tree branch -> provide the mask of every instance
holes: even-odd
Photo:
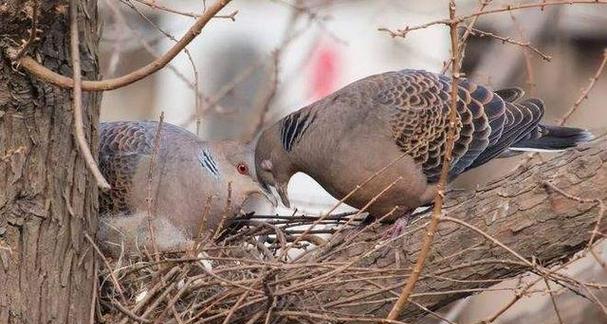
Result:
[[[448,130],[445,145],[445,151],[442,163],[441,171],[437,187],[437,191],[434,201],[431,220],[427,228],[427,232],[423,239],[423,243],[415,264],[412,274],[407,281],[395,304],[388,315],[387,319],[392,320],[397,320],[402,310],[406,306],[424,267],[425,262],[431,250],[433,240],[440,222],[445,195],[445,191],[452,158],[452,153],[455,139],[456,127],[458,120],[457,105],[458,101],[459,65],[459,50],[457,30],[458,22],[454,21],[450,26],[451,52],[451,92],[449,118]],[[450,19],[453,20],[456,13],[456,5],[454,0],[450,0],[448,6]]]
[[[232,0],[218,0],[203,13],[195,22],[181,39],[170,49],[164,54],[145,66],[126,75],[116,78],[97,81],[82,81],[82,90],[89,91],[104,91],[117,89],[133,83],[142,79],[156,72],[164,67],[186,47],[201,31],[208,22],[224,7]],[[40,79],[47,82],[65,88],[73,88],[74,84],[74,79],[59,74],[45,67],[29,56],[26,56],[16,60],[16,62],[31,74]],[[7,49],[7,54],[11,59],[15,60],[18,52],[14,50]]]

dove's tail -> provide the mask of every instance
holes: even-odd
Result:
[[[534,130],[518,140],[510,146],[509,151],[519,151],[541,152],[560,151],[568,148],[575,147],[579,144],[591,141],[594,137],[590,132],[584,129],[568,127],[554,126],[548,126],[539,124]]]

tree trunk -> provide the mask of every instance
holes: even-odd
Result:
[[[68,77],[72,74],[69,50],[69,6],[67,1],[33,0],[26,1],[9,0],[0,2],[0,48],[2,52],[0,62],[0,323],[89,323],[91,314],[91,301],[94,293],[95,261],[94,251],[85,234],[93,237],[97,226],[97,191],[94,180],[89,173],[79,152],[73,134],[74,126],[71,91],[46,84],[15,68],[5,54],[9,47],[15,48],[29,38],[29,31],[32,27],[35,7],[38,6],[37,15],[38,40],[31,43],[30,55],[49,68]],[[99,78],[97,59],[98,30],[96,0],[81,0],[79,8],[79,28],[81,36],[82,79],[95,80]],[[97,128],[101,95],[97,93],[85,93],[83,97],[84,124],[88,141],[96,157],[98,141]]]

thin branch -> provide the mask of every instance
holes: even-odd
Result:
[[[130,39],[135,39],[140,42],[143,49],[155,59],[159,58],[155,50],[145,38],[143,34],[139,31],[130,27],[127,22],[122,11],[115,7],[113,0],[105,0],[105,1],[109,8],[113,11],[114,15],[120,24],[122,25],[120,30],[125,27],[131,33],[135,35]],[[185,83],[194,93],[198,102],[202,100],[209,101],[200,90],[196,80],[192,81],[176,68],[174,64],[167,64],[167,68],[174,73],[176,77]],[[132,8],[133,8],[132,4],[125,0],[121,2]],[[192,121],[196,117],[197,113],[193,113]],[[118,41],[113,42],[113,46],[119,43]],[[113,55],[117,55],[118,51],[114,51]],[[188,58],[192,63],[192,61],[189,54]],[[107,75],[113,74],[112,72]],[[213,108],[210,107],[206,109]],[[155,25],[156,28],[159,28]]]
[[[93,257],[93,269],[94,267],[93,280],[92,295],[90,307],[89,322],[90,324],[94,324],[95,322],[95,314],[97,302],[98,290],[98,266],[97,259]]]
[[[562,117],[558,124],[560,125],[564,125],[575,111],[576,111],[585,99],[587,99],[590,92],[593,88],[595,84],[602,74],[604,69],[607,64],[607,48],[605,48],[603,52],[603,58],[593,77],[590,80],[590,82],[586,88],[585,87],[580,96],[576,101],[569,111]]]
[[[81,77],[81,69],[80,62],[78,20],[78,10],[77,1],[70,0],[70,47],[72,63],[74,83],[73,94],[73,113],[75,129],[75,135],[78,146],[86,165],[94,177],[99,188],[104,191],[108,191],[111,187],[100,171],[87,142],[85,137],[82,113],[82,100]]]
[[[227,185],[227,190],[226,203],[223,210],[222,217],[219,222],[212,236],[213,241],[218,239],[223,231],[226,220],[229,216],[231,214],[232,202],[232,182],[230,181]]]
[[[585,286],[583,285],[585,284],[581,283],[584,287],[591,298],[591,301],[595,304],[600,308],[604,316],[607,317],[607,306],[604,305],[601,301],[592,291],[592,290]]]
[[[214,95],[206,98],[204,98],[206,106],[204,110],[209,110],[215,108],[223,98],[224,98],[231,92],[240,84],[246,80],[263,65],[263,61],[259,60],[245,69],[241,71],[228,82],[223,85]],[[193,112],[184,123],[180,124],[183,126],[195,121],[197,117],[197,113]]]
[[[265,124],[266,118],[270,110],[272,102],[276,96],[278,88],[279,72],[281,59],[289,45],[307,29],[305,28],[298,31],[295,28],[296,25],[303,12],[299,10],[292,11],[284,32],[283,37],[278,47],[272,52],[270,70],[271,68],[270,81],[267,90],[261,93],[261,100],[255,110],[259,112],[257,120],[251,130],[251,133],[246,134],[245,140],[249,143],[253,141],[263,128]]]
[[[602,199],[587,199],[575,196],[568,193],[549,182],[545,181],[543,185],[553,190],[568,199],[576,201],[580,203],[591,203],[598,206],[599,210],[596,218],[595,225],[591,233],[591,236],[586,248],[586,252],[587,250],[603,268],[607,270],[607,265],[603,259],[599,257],[596,253],[592,248],[596,238],[596,234],[600,234],[599,229],[606,209],[605,204]]]
[[[147,176],[147,193],[146,197],[147,209],[147,214],[148,228],[150,237],[150,241],[152,245],[156,262],[159,262],[159,255],[155,237],[154,226],[153,221],[156,214],[152,212],[154,205],[154,197],[156,196],[155,191],[158,189],[153,187],[153,176],[156,169],[157,161],[160,148],[161,135],[164,119],[164,112],[161,112],[154,139],[154,146],[149,165]]]
[[[201,31],[210,20],[223,8],[232,0],[218,0],[203,13],[195,22],[181,39],[170,49],[166,53],[147,65],[126,75],[116,78],[97,81],[82,81],[82,90],[89,91],[104,91],[117,89],[129,85],[146,77],[158,71],[164,67],[188,45]],[[28,56],[15,61],[31,74],[43,81],[65,88],[74,88],[74,79],[59,74],[47,68]],[[16,57],[16,50],[7,49],[7,55],[14,61]]]
[[[471,28],[471,33],[479,37],[489,37],[504,42],[502,43],[507,43],[519,46],[529,50],[535,53],[544,60],[550,62],[552,58],[551,56],[545,54],[535,47],[529,42],[518,41],[513,39],[510,37],[506,37],[498,35],[494,33],[483,31],[479,29],[475,28]]]
[[[479,234],[496,245],[499,246],[511,254],[531,268],[536,268],[536,265],[503,243],[476,227],[464,221],[448,216],[444,216],[441,218],[445,221],[449,221],[460,225],[466,227]]]
[[[202,15],[191,12],[187,12],[180,10],[174,9],[160,4],[156,1],[142,0],[132,0],[138,3],[142,4],[151,8],[160,10],[175,14],[193,18],[197,18]],[[234,21],[239,11],[235,9],[231,14],[227,15],[216,15],[212,18],[219,18],[228,19]]]
[[[270,109],[272,101],[276,95],[278,86],[279,62],[279,56],[281,51],[277,50],[272,53],[271,73],[271,77],[269,86],[260,103],[261,108],[258,116],[251,133],[247,137],[247,141],[250,142],[254,140],[257,134],[261,131],[264,126],[265,119]]]
[[[528,86],[527,90],[530,96],[533,96],[535,89],[536,85],[533,68],[531,60],[531,56],[529,52],[529,47],[523,49],[522,53],[524,58],[526,71],[527,74],[526,83]],[[526,41],[525,33],[524,29],[518,21],[513,12],[509,12],[512,21],[518,32],[522,41]],[[532,47],[532,51],[537,49]],[[547,60],[549,62],[551,58]]]
[[[237,308],[241,305],[244,300],[250,293],[250,291],[249,290],[245,290],[242,294],[237,301],[230,310],[230,311],[226,317],[223,322],[223,324],[229,324],[230,322],[230,320]]]
[[[480,16],[475,16],[472,20],[467,26],[466,29],[459,42],[458,50],[460,54],[459,66],[463,65],[463,61],[466,49],[467,41],[472,32],[472,28],[474,27]],[[491,3],[492,0],[480,0],[480,4],[478,12],[483,12],[487,6]],[[452,61],[450,59],[446,65],[445,63],[441,72],[443,74],[447,72],[451,66]]]
[[[136,313],[143,308],[143,306],[147,304],[155,294],[159,291],[163,290],[167,294],[173,289],[169,286],[175,283],[169,283],[171,278],[181,269],[177,267],[174,267],[164,275],[160,279],[151,289],[148,289],[146,296],[133,307],[132,312]],[[145,311],[142,317],[145,317],[150,313]],[[161,296],[156,300],[161,300],[165,297]],[[122,321],[119,323],[123,324],[127,321]]]
[[[431,26],[438,25],[450,25],[453,23],[460,23],[468,19],[480,16],[503,12],[534,8],[543,8],[547,6],[580,4],[607,4],[607,0],[559,0],[557,1],[546,1],[539,3],[512,5],[507,5],[503,7],[484,11],[478,11],[468,15],[458,17],[454,17],[447,19],[437,20],[423,24],[411,27],[407,25],[405,28],[394,31],[387,28],[378,28],[379,31],[383,31],[388,33],[393,37],[405,37],[409,31],[424,29]]]
[[[595,222],[595,226],[587,247],[587,248],[596,259],[600,262],[598,257],[591,248],[591,243],[593,240],[595,235],[598,231],[600,225],[600,221],[604,213],[604,205],[600,199],[585,199],[569,194],[551,183],[544,180],[543,185],[553,190],[566,198],[582,203],[598,203],[600,209]],[[569,261],[546,273],[542,277],[537,279],[530,283],[522,289],[516,292],[515,296],[492,316],[483,321],[489,323],[494,321],[515,304],[525,295],[528,290],[544,278],[564,268],[578,259],[574,258]]]
[[[137,323],[139,322],[144,323],[152,323],[152,321],[139,316],[138,316],[132,312],[126,307],[117,301],[113,300],[111,301],[113,301],[112,305],[122,313],[127,316],[133,320]]]
[[[556,301],[556,297],[554,293],[551,289],[550,284],[547,278],[546,277],[542,277],[547,288],[555,313],[559,323],[562,324],[564,323],[560,314]]]
[[[193,89],[195,102],[196,126],[196,135],[200,137],[201,119],[202,112],[201,109],[201,96],[198,95],[200,87],[199,82],[199,76],[198,69],[196,65],[192,55],[190,51],[187,47],[183,47],[183,51],[186,55],[191,66],[194,77]],[[144,20],[167,38],[176,43],[178,42],[178,39],[165,30],[159,26],[149,18],[134,5],[131,0],[121,0],[139,15]]]
[[[440,176],[437,186],[437,190],[431,220],[427,227],[427,231],[414,268],[403,289],[397,301],[394,305],[386,319],[392,320],[396,320],[409,301],[409,297],[413,291],[429,254],[434,236],[441,218],[442,210],[444,199],[444,193],[450,168],[451,161],[458,115],[457,112],[459,73],[459,51],[457,29],[458,25],[458,21],[454,20],[456,9],[456,5],[454,0],[450,0],[449,5],[449,15],[452,22],[450,25],[451,47],[451,69],[452,79],[448,130],[445,145],[445,149]]]
[[[127,302],[122,288],[110,265],[109,261],[107,259],[103,254],[97,245],[87,232],[86,234],[85,232],[85,238],[90,242],[93,247],[95,251],[101,258],[108,271],[110,278],[115,286],[117,291],[118,291],[123,302]],[[74,1],[76,0],[71,0]]]
[[[396,323],[403,324],[406,323],[401,321],[395,320],[383,319],[379,319],[372,317],[344,317],[332,315],[327,315],[323,314],[313,313],[309,311],[278,311],[275,315],[286,317],[288,318],[306,317],[313,319],[323,320],[327,322],[354,322],[387,323]]]

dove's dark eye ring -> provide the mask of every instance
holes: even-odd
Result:
[[[238,172],[239,173],[243,175],[249,175],[249,169],[247,165],[243,162],[241,162],[237,164],[236,168]]]

